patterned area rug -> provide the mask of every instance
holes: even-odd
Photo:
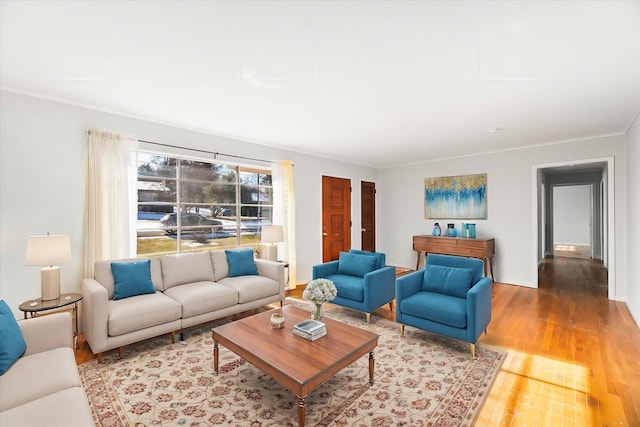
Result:
[[[186,332],[184,340],[171,345],[169,337],[161,337],[126,347],[123,359],[119,360],[115,351],[105,355],[101,365],[95,359],[78,366],[97,426],[264,426],[297,426],[297,399],[293,394],[259,370],[222,346],[220,353],[220,372],[217,377],[213,372],[211,328],[224,322],[218,322]],[[406,326],[404,338],[399,337],[397,324],[372,316],[369,326],[361,313],[334,306],[325,315],[348,324],[367,329],[381,336],[375,351],[375,382],[371,387],[368,382],[368,357],[364,356],[307,396],[305,426],[468,426],[472,425],[506,355],[480,346],[476,346],[476,361],[471,360],[469,345]]]

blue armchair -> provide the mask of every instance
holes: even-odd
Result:
[[[468,342],[471,348],[472,359],[475,359],[475,344],[480,335],[485,331],[491,319],[492,280],[483,276],[483,264],[481,260],[455,256],[428,254],[425,263],[425,268],[399,278],[396,282],[396,320],[400,325],[400,336],[404,334],[404,325],[410,326]]]
[[[384,253],[353,250],[349,252],[341,252],[338,260],[327,262],[313,267],[313,279],[324,278],[331,280],[335,284],[337,291],[337,296],[331,303],[357,310],[365,313],[367,323],[370,323],[370,313],[388,302],[392,312],[395,295],[395,267],[385,266],[386,258]]]

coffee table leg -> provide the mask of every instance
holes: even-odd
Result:
[[[214,366],[214,371],[217,376],[218,373],[219,353],[219,351],[218,343],[214,342],[213,352]]]
[[[370,385],[373,385],[374,381],[374,369],[375,363],[373,351],[372,350],[369,354],[369,369],[370,381]]]
[[[304,427],[305,417],[305,397],[299,397],[298,395],[298,419],[299,425],[300,427]]]

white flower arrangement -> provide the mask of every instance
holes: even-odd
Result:
[[[337,295],[337,290],[333,282],[328,279],[321,278],[319,279],[315,279],[309,282],[305,288],[302,295],[304,300],[310,301],[316,304],[321,304],[325,302],[333,300]]]

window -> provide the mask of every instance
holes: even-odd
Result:
[[[214,163],[196,159],[139,151],[138,156],[138,193],[137,256],[153,256],[244,245],[257,245],[260,241],[261,226],[272,224],[273,204],[272,174],[269,169],[241,166],[218,162]]]

